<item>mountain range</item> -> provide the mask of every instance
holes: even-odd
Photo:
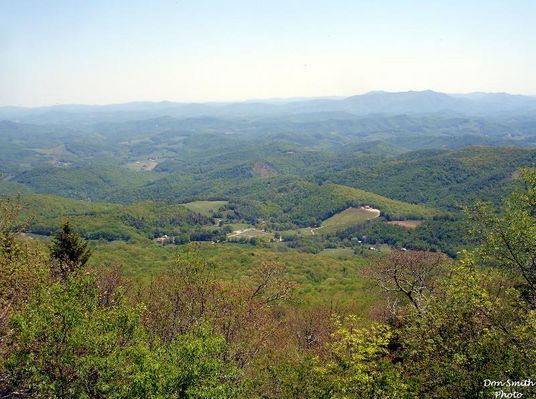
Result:
[[[339,97],[256,100],[233,102],[182,103],[165,101],[159,102],[136,102],[108,105],[58,105],[30,108],[9,106],[0,108],[0,120],[11,120],[29,123],[74,123],[117,122],[169,116],[177,118],[203,117],[248,118],[258,118],[320,113],[328,114],[335,119],[350,115],[384,114],[388,115],[437,113],[459,115],[488,116],[526,115],[536,111],[536,97],[503,93],[448,94],[428,90],[424,91],[391,92],[377,91],[348,97]]]

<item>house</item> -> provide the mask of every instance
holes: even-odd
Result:
[[[159,244],[157,245],[162,245],[162,246],[169,243],[174,243],[175,241],[174,237],[171,237],[166,234],[162,236],[154,239],[155,243]]]

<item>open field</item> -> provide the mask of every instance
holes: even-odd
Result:
[[[154,160],[150,160],[146,161],[138,161],[127,164],[127,168],[137,171],[152,171],[158,164],[159,163]]]
[[[201,214],[205,216],[211,216],[212,212],[217,210],[228,203],[227,201],[195,201],[183,204],[181,204],[190,210]]]
[[[398,221],[391,221],[385,222],[392,225],[397,225],[406,228],[410,229],[414,229],[423,221],[417,220],[402,220]]]
[[[344,229],[364,222],[368,220],[374,219],[380,216],[380,212],[378,209],[363,207],[358,208],[349,208],[336,214],[322,222],[321,229],[325,232],[332,232]]]
[[[367,207],[361,207],[357,208],[354,207],[348,208],[338,213],[323,221],[320,227],[309,227],[296,230],[296,232],[305,235],[314,235],[332,233],[343,230],[349,227],[357,225],[366,221],[374,219],[380,216],[380,212],[378,209]]]
[[[349,259],[355,256],[352,248],[335,248],[331,249],[325,249],[318,254],[318,255],[323,256],[330,257],[338,259]]]
[[[435,209],[421,205],[412,204],[407,202],[400,201],[385,197],[374,193],[359,189],[337,184],[326,184],[330,191],[337,194],[370,206],[379,209],[384,214],[390,215],[394,218],[404,216],[409,219],[428,218],[440,214],[441,212]]]
[[[228,239],[239,238],[250,238],[259,237],[272,238],[275,236],[271,233],[270,233],[260,230],[259,229],[250,227],[251,228],[238,229],[227,235]]]

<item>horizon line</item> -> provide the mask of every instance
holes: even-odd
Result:
[[[335,100],[338,99],[345,99],[356,96],[360,96],[375,93],[395,94],[414,93],[424,93],[428,92],[453,96],[458,96],[482,94],[487,95],[504,95],[528,97],[536,97],[536,94],[516,93],[501,91],[481,91],[459,92],[444,92],[431,89],[417,90],[393,91],[378,89],[376,90],[371,90],[349,95],[300,96],[278,97],[256,98],[248,98],[236,100],[205,100],[199,101],[177,100],[170,100],[166,99],[158,100],[133,100],[120,102],[106,103],[81,103],[73,102],[57,103],[31,106],[25,105],[16,105],[10,104],[0,105],[0,109],[5,108],[33,109],[44,108],[49,108],[65,106],[99,107],[129,105],[130,104],[158,104],[167,103],[179,105],[222,105],[257,102],[262,103],[273,101],[307,101],[329,99]]]

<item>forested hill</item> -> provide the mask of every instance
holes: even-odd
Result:
[[[137,202],[147,200],[163,200],[177,203],[200,199],[227,199],[239,198],[260,201],[272,201],[277,192],[287,192],[285,201],[296,202],[305,188],[310,192],[317,185],[332,182],[364,190],[410,203],[453,209],[469,204],[477,198],[498,200],[516,184],[516,169],[534,164],[536,157],[536,150],[516,147],[486,147],[474,146],[455,150],[422,150],[389,157],[360,152],[338,154],[319,150],[315,151],[294,149],[282,151],[277,148],[250,157],[232,149],[216,157],[200,158],[190,164],[178,164],[172,167],[164,162],[151,171],[135,171],[110,160],[79,165],[65,166],[38,165],[0,182],[0,188],[4,193],[32,191],[75,198],[114,202]]]
[[[473,146],[457,150],[432,150],[411,152],[376,164],[372,167],[351,167],[343,171],[332,173],[321,173],[320,177],[351,186],[361,188],[387,196],[412,203],[418,203],[445,208],[454,209],[472,204],[476,199],[492,200],[496,201],[515,188],[518,168],[536,164],[536,150],[513,147],[497,148]]]

